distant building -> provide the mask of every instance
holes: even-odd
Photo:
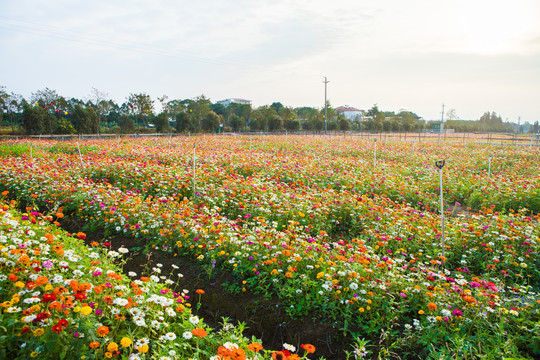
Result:
[[[363,111],[351,106],[348,105],[342,106],[335,108],[336,113],[342,113],[346,118],[350,120],[354,120],[363,121],[364,119]]]
[[[217,101],[216,104],[221,104],[225,106],[226,107],[230,105],[231,103],[235,103],[247,105],[251,105],[251,100],[242,99],[238,98],[228,98],[224,100]]]

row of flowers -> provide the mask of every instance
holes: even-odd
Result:
[[[66,213],[84,219],[90,226],[131,235],[138,244],[157,247],[165,251],[197,257],[212,271],[217,267],[238,274],[238,290],[280,295],[289,313],[294,316],[317,315],[362,328],[360,333],[373,337],[385,328],[408,332],[412,343],[441,343],[451,329],[460,328],[465,333],[491,331],[504,319],[513,330],[506,333],[517,340],[513,352],[536,352],[527,345],[525,333],[538,321],[538,239],[537,216],[524,211],[498,213],[496,207],[486,207],[479,213],[448,218],[443,256],[438,216],[411,204],[394,201],[391,197],[373,192],[363,193],[347,186],[320,185],[333,173],[315,168],[314,163],[330,153],[328,147],[318,151],[300,146],[287,149],[287,157],[277,155],[284,152],[283,148],[260,143],[258,152],[242,149],[243,143],[232,143],[237,147],[220,151],[199,139],[201,143],[196,174],[199,194],[191,200],[185,197],[191,187],[190,143],[158,144],[168,156],[154,154],[151,144],[135,142],[130,150],[121,143],[97,143],[95,154],[82,157],[69,155],[6,159],[2,186],[20,200],[47,208],[59,219]],[[304,159],[313,173],[307,179],[291,179],[296,174],[306,170],[301,165]],[[340,158],[331,161],[334,167],[353,153],[342,151]],[[357,184],[367,183],[369,178],[358,179]],[[389,172],[382,159],[379,166]],[[391,155],[382,158],[391,163]]]
[[[242,333],[243,326],[234,326],[225,320],[221,329],[210,329],[192,310],[188,302],[189,290],[177,290],[180,281],[164,274],[168,271],[158,264],[154,274],[145,277],[133,272],[122,274],[122,257],[128,250],[124,248],[113,250],[95,243],[91,248],[83,244],[85,234],[81,232],[72,236],[49,222],[51,218],[35,212],[20,214],[5,204],[0,207],[0,316],[2,327],[0,334],[0,357],[5,358],[24,359],[33,358],[48,359],[67,358],[92,359],[103,358],[148,359],[246,359],[281,358],[298,359],[316,351],[313,345],[303,343],[298,350],[292,345],[285,344],[282,351],[266,351],[258,339],[248,339]]]

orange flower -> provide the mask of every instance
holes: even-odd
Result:
[[[17,281],[18,279],[18,278],[15,274],[11,273],[8,278],[8,280],[13,281]]]
[[[50,310],[61,310],[62,308],[62,306],[60,302],[54,301],[55,302],[51,302],[48,307],[49,307]]]
[[[275,360],[287,360],[288,358],[285,352],[281,351],[277,351],[273,353],[272,354],[272,359]]]
[[[197,336],[198,337],[205,337],[207,336],[207,332],[202,328],[198,327],[199,328],[196,328],[191,331],[193,335]]]
[[[86,234],[82,232],[78,232],[76,235],[78,239],[82,240],[86,239]]]
[[[109,333],[109,328],[106,326],[100,326],[97,330],[98,335],[101,337],[103,337]]]
[[[96,348],[99,347],[99,342],[95,341],[91,342],[89,346],[92,348]]]
[[[201,289],[197,289],[196,292],[198,294],[204,294],[205,292],[205,291]]]
[[[248,350],[255,352],[259,352],[259,351],[263,350],[263,348],[262,344],[254,342],[248,345]]]
[[[315,346],[314,346],[310,344],[302,344],[300,347],[304,349],[307,353],[314,353],[315,351]]]
[[[476,302],[475,298],[471,296],[466,296],[463,298],[466,302],[471,303],[471,304]]]
[[[437,305],[435,303],[431,302],[427,304],[428,309],[432,311],[436,310],[437,309]]]
[[[49,282],[46,276],[39,276],[35,281],[36,286],[41,286]]]

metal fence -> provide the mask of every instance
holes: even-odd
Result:
[[[325,133],[313,131],[297,131],[293,132],[285,131],[277,132],[244,132],[212,134],[216,136],[286,136],[325,137],[355,137],[361,139],[396,142],[418,142],[435,143],[439,142],[452,143],[470,143],[519,146],[540,146],[540,139],[538,134],[487,133],[466,133],[444,132],[442,133],[425,131],[413,132],[340,132],[334,131]],[[1,136],[0,140],[31,138],[31,139],[65,141],[78,140],[116,139],[123,138],[147,138],[156,137],[163,138],[200,136],[205,134],[199,133],[146,133],[142,134],[105,134],[59,135],[6,136]]]

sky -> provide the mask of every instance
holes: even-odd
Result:
[[[410,110],[427,120],[438,120],[452,108],[460,119],[477,120],[487,111],[495,111],[504,121],[532,123],[540,118],[540,0],[333,0],[209,0],[205,1],[167,0],[52,0],[1,0],[0,5],[0,85],[29,99],[33,92],[48,88],[67,98],[89,99],[93,87],[119,103],[124,102],[130,93],[148,93],[154,100],[166,94],[170,100],[192,98],[203,94],[213,101],[236,97],[251,100],[256,107],[279,101],[286,106],[324,107],[325,86],[323,82],[327,76],[327,98],[334,107],[345,105],[367,110],[375,104],[383,111]]]

